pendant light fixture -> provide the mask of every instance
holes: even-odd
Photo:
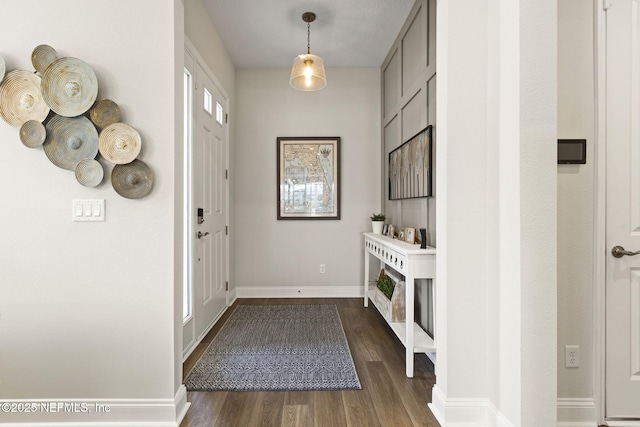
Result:
[[[316,20],[316,14],[312,12],[305,12],[302,16],[303,21],[307,23],[307,53],[295,56],[290,78],[290,84],[293,88],[304,91],[314,91],[322,89],[326,86],[326,76],[324,67],[324,63],[321,57],[310,53],[310,23]]]

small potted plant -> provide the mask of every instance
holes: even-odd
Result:
[[[377,234],[381,234],[386,217],[384,214],[380,213],[376,214],[374,213],[371,217],[373,233]]]

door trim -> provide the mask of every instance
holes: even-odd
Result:
[[[606,12],[603,7],[603,0],[594,0],[594,50],[595,114],[594,187],[594,201],[593,284],[593,306],[594,320],[593,324],[594,362],[593,366],[594,398],[596,405],[596,414],[599,425],[605,425],[605,383],[606,341],[605,337],[606,325],[606,314],[605,310],[606,294],[606,259],[607,255],[606,244]]]

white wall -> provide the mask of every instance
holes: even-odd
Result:
[[[0,420],[22,422],[41,420],[68,422],[96,420],[105,421],[146,419],[175,425],[174,396],[179,387],[181,361],[176,359],[177,326],[182,322],[173,315],[179,292],[174,293],[174,253],[175,191],[175,136],[181,134],[178,95],[181,79],[176,86],[175,67],[183,60],[176,53],[176,35],[182,35],[182,2],[169,0],[90,2],[80,0],[7,2],[0,16],[1,52],[9,69],[34,70],[29,60],[34,47],[43,43],[53,46],[61,56],[72,56],[85,60],[95,71],[99,84],[99,96],[113,99],[120,105],[123,120],[139,130],[143,143],[140,158],[152,168],[156,177],[152,194],[141,200],[126,200],[115,193],[108,180],[111,167],[107,165],[104,182],[96,188],[86,188],[76,182],[73,172],[58,168],[49,161],[41,148],[29,149],[20,144],[18,130],[2,122],[0,128],[3,153],[0,157],[0,296],[0,399],[96,401],[130,403],[132,407],[114,406],[109,414],[0,414]],[[71,208],[74,197],[106,199],[106,221],[98,223],[71,222]]]
[[[451,0],[438,3],[437,38],[438,83],[437,220],[438,247],[436,305],[437,380],[431,407],[446,425],[477,425],[481,419],[488,425],[521,426],[552,426],[556,424],[556,129],[556,5],[554,1],[538,2],[495,0],[472,2]]]
[[[593,240],[594,224],[593,213],[594,145],[594,73],[593,40],[593,2],[581,0],[558,0],[558,7],[558,78],[558,138],[587,138],[587,163],[583,165],[558,165],[558,398],[593,398],[593,374],[594,370],[593,327]],[[576,369],[564,369],[564,345],[578,344],[581,350],[580,367]]]
[[[294,296],[333,295],[361,292],[363,256],[361,232],[370,230],[370,215],[380,209],[381,203],[379,186],[380,178],[380,69],[356,68],[327,69],[328,86],[320,92],[299,92],[290,87],[288,82],[290,69],[242,69],[237,73],[237,115],[239,124],[235,144],[236,158],[232,166],[232,175],[235,179],[235,220],[238,225],[231,234],[235,244],[237,295]],[[276,139],[280,136],[341,136],[341,220],[276,220],[277,206]],[[326,274],[319,274],[319,264],[326,264]]]

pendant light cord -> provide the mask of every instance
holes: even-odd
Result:
[[[307,33],[307,41],[308,39],[307,48],[307,54],[310,54],[310,24],[311,23],[307,22],[307,28],[308,26]]]

